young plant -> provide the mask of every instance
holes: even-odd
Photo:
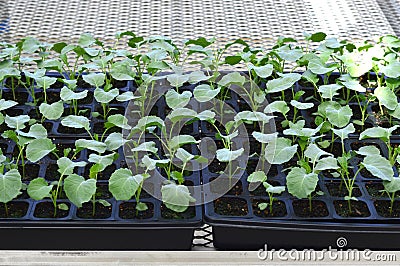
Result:
[[[339,168],[336,160],[333,155],[322,150],[315,144],[311,143],[307,148],[304,153],[304,158],[299,160],[297,164],[301,167],[293,167],[287,175],[286,180],[289,193],[296,197],[300,199],[304,198],[308,198],[309,202],[309,211],[312,212],[312,194],[315,190],[317,186],[318,180],[318,173],[324,170],[335,169]]]
[[[277,200],[274,198],[274,194],[280,194],[285,191],[285,186],[273,186],[267,182],[267,176],[264,171],[257,171],[252,173],[252,174],[248,176],[247,181],[250,183],[259,183],[261,182],[265,188],[265,189],[268,194],[269,198],[269,202],[267,203],[260,203],[258,206],[260,210],[265,210],[269,205],[269,213],[273,214],[273,202]]]

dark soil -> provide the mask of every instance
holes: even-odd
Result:
[[[267,95],[268,99],[268,102],[272,102],[276,100],[283,100],[289,103],[293,98],[293,94],[291,89],[288,89],[284,91],[284,99],[282,99],[282,92],[270,93]]]
[[[400,216],[400,203],[399,201],[395,201],[393,204],[393,209],[391,214],[390,211],[390,206],[391,202],[388,200],[378,200],[374,202],[374,205],[378,214],[383,217],[388,218],[399,218]]]
[[[58,165],[54,164],[51,164],[47,166],[45,177],[46,180],[53,181],[59,180],[60,176],[60,173],[58,171]]]
[[[262,211],[258,208],[258,204],[263,203],[269,203],[269,201],[267,200],[253,200],[252,203],[253,210],[253,214],[259,217],[267,218],[270,217],[283,217],[287,215],[287,211],[286,206],[284,202],[279,200],[273,201],[272,213],[270,210],[269,206],[265,209]]]
[[[61,100],[60,96],[60,92],[51,91],[47,90],[46,92],[47,98],[47,103],[50,104],[57,102]],[[35,94],[35,99],[37,100],[38,104],[39,105],[44,102],[44,97],[45,99],[44,92],[38,92],[36,93]]]
[[[70,148],[71,150],[67,157],[73,160],[79,158],[81,154],[79,151],[75,157],[71,157],[74,155],[75,144],[73,143],[56,143],[56,149],[55,153],[60,157],[63,157],[64,155],[64,150]],[[51,153],[48,155],[51,160],[57,160],[58,158],[52,153]]]
[[[179,213],[171,210],[167,208],[163,203],[161,206],[161,217],[165,219],[182,220],[186,219],[190,219],[196,216],[196,210],[194,206],[189,206],[187,210],[183,212]]]
[[[117,114],[125,115],[125,111],[126,111],[124,107],[118,106],[109,106],[110,110],[107,115],[108,116],[114,115]],[[94,110],[100,114],[101,115],[103,115],[103,109],[101,105],[96,105]]]
[[[12,201],[8,203],[7,202],[8,216],[6,212],[5,204],[3,203],[0,204],[0,218],[19,218],[24,217],[27,213],[29,206],[30,205],[26,202],[20,202]]]
[[[370,181],[365,184],[365,187],[368,193],[371,197],[376,198],[388,197],[387,193],[383,191],[384,189],[384,187],[382,183],[378,183],[371,181]],[[400,191],[399,191],[395,193],[396,197],[399,197],[400,195]]]
[[[316,217],[325,217],[329,215],[329,212],[325,203],[325,202],[318,200],[312,200],[311,203],[312,207],[312,211],[310,213],[309,204],[309,200],[294,200],[292,204],[294,209],[295,214],[300,217],[311,217],[309,218]]]
[[[339,182],[334,182],[330,183],[327,183],[326,186],[328,189],[330,195],[336,197],[343,197],[348,196],[349,193],[344,183],[342,184]],[[360,197],[362,194],[359,187],[356,185],[354,185],[352,193],[352,196],[356,197]]]
[[[136,203],[134,202],[124,202],[119,205],[119,217],[123,219],[148,219],[153,217],[154,213],[154,205],[151,203],[146,202],[148,209],[144,211],[137,211],[136,208]]]
[[[2,92],[1,97],[2,99],[15,101],[19,103],[21,105],[25,105],[25,104],[28,100],[28,98],[29,94],[24,92],[15,92],[15,100],[11,91],[9,92]]]
[[[241,183],[240,179],[232,188],[233,181],[234,183],[237,179],[222,178],[218,178],[218,184],[211,184],[210,187],[211,192],[221,194],[219,193],[224,193],[224,191],[226,195],[237,195],[235,196],[242,194],[243,192],[242,181]],[[227,188],[229,187],[232,187],[230,190],[227,192],[225,192]],[[210,178],[210,182],[216,179],[216,177],[214,178]]]
[[[25,164],[25,174],[22,178],[23,181],[29,181],[38,177],[40,168],[40,165],[36,164]],[[23,170],[23,169],[22,165],[18,165],[18,169],[22,176]]]
[[[108,206],[104,206],[104,205],[98,202],[95,203],[95,212],[93,216],[93,206],[92,202],[88,202],[81,205],[83,206],[77,210],[77,215],[79,218],[88,219],[106,219],[110,217],[111,217],[112,211],[112,205]]]
[[[348,201],[342,200],[336,200],[338,201],[334,201],[335,211],[336,209],[337,214],[343,217],[366,217],[370,216],[370,213],[368,207],[366,203],[361,201],[350,201],[351,211],[349,209],[348,205]]]
[[[256,159],[257,160],[250,159],[247,164],[246,171],[249,175],[256,171],[257,166],[259,161]],[[277,165],[270,165],[270,167],[267,174],[268,177],[273,177],[279,174],[278,173]],[[265,167],[266,170],[268,165],[266,161],[264,168]],[[260,161],[261,162],[260,167],[262,167],[262,162]],[[258,168],[257,170],[259,170]]]
[[[82,77],[79,77],[77,81],[77,87],[86,89],[91,88],[93,87],[88,83],[85,82]]]
[[[102,134],[104,133],[106,129],[104,123],[105,122],[97,122],[99,123],[94,123],[93,130],[94,133],[98,134]],[[113,127],[107,130],[107,134],[110,134],[115,132],[119,132],[121,133],[122,131],[123,130],[118,127]]]
[[[25,112],[21,109],[13,108],[11,108],[6,110],[3,112],[9,116],[16,116],[21,115]]]
[[[57,209],[56,214],[56,216],[54,216],[54,206],[52,202],[41,202],[36,205],[34,213],[34,216],[38,218],[64,218],[68,216],[69,214],[69,210],[65,210]],[[70,208],[70,204],[68,203],[64,203],[67,204]]]
[[[212,173],[218,173],[222,171],[224,171],[227,166],[227,163],[223,162],[220,162],[216,159],[214,159],[208,166],[208,170]]]
[[[66,127],[61,124],[59,124],[57,131],[60,134],[67,134],[78,135],[86,133],[86,130],[82,128],[78,129],[76,128]]]
[[[116,165],[114,164],[107,166],[103,171],[98,173],[97,175],[97,179],[100,180],[108,180],[114,172],[116,169]],[[85,176],[89,176],[90,172],[90,168],[93,164],[94,163],[90,163],[86,165],[84,174]]]
[[[8,145],[4,143],[0,143],[0,148],[3,154],[6,154],[8,149]]]
[[[223,198],[216,199],[214,202],[214,207],[215,213],[220,214],[218,215],[233,216],[244,216],[248,214],[248,208],[246,200],[240,198],[222,197]]]
[[[113,196],[111,192],[110,192],[108,188],[108,184],[101,183],[101,184],[98,183],[96,190],[96,191],[95,195],[96,199],[111,199]]]

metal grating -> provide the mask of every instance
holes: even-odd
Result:
[[[13,42],[25,36],[30,35],[49,42],[54,41],[75,39],[83,32],[89,32],[105,40],[111,40],[117,31],[130,30],[143,36],[156,35],[166,35],[177,41],[200,36],[216,37],[222,40],[228,39],[241,38],[247,39],[253,46],[262,46],[267,47],[274,43],[278,36],[286,36],[301,38],[303,32],[325,31],[334,36],[350,39],[363,39],[386,34],[399,34],[400,8],[400,0],[261,0],[217,0],[167,0],[157,1],[135,0],[99,0],[95,1],[63,0],[29,0],[0,0],[1,9],[0,17],[9,17],[9,32],[2,32],[0,27],[0,38]]]

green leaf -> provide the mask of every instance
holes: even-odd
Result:
[[[216,151],[216,155],[217,159],[221,162],[229,162],[233,161],[243,154],[244,150],[243,148],[238,149],[233,151],[225,148],[221,149],[219,149]]]
[[[132,148],[132,151],[135,152],[150,152],[156,154],[158,152],[158,148],[156,147],[156,143],[153,141],[147,141],[149,142],[144,142],[139,145],[136,147]]]
[[[191,98],[192,94],[190,91],[185,91],[180,94],[174,90],[173,89],[169,89],[165,96],[165,97],[167,105],[172,109],[181,108],[187,105],[189,102]]]
[[[119,91],[117,88],[111,89],[112,90],[106,92],[106,91],[100,88],[96,88],[94,92],[94,96],[97,102],[102,103],[108,103],[110,102],[119,95]]]
[[[314,171],[332,170],[338,169],[339,167],[337,163],[337,160],[333,157],[326,157],[319,160],[318,161],[315,167],[314,166]]]
[[[203,71],[194,71],[189,74],[188,73],[189,78],[188,82],[191,84],[195,84],[199,82],[208,80],[211,76],[206,76]]]
[[[18,104],[17,102],[9,100],[1,99],[0,100],[0,111],[2,111],[10,108]]]
[[[22,183],[20,174],[19,174],[18,170],[14,169],[11,170],[4,174],[0,173],[0,202],[5,203],[6,203],[12,200],[18,196],[22,187]]]
[[[283,114],[284,115],[290,111],[290,109],[285,101],[275,101],[269,104],[269,105],[265,107],[264,112],[265,113],[269,113],[278,112]]]
[[[61,120],[61,124],[64,126],[74,128],[83,128],[87,130],[88,132],[90,129],[90,123],[89,119],[83,116],[80,116],[70,115]]]
[[[105,82],[106,75],[102,73],[89,73],[91,74],[83,75],[82,76],[83,80],[88,83],[94,87],[99,88],[104,85],[104,80]]]
[[[383,181],[383,184],[386,191],[390,193],[394,193],[399,191],[400,189],[400,178],[398,177],[394,177],[389,181]]]
[[[384,106],[390,110],[394,110],[396,109],[398,105],[397,98],[393,91],[386,87],[379,87],[374,90],[374,94],[378,99],[380,104]]]
[[[243,86],[246,80],[247,79],[238,72],[230,72],[222,77],[218,84],[219,85],[223,87],[226,87],[233,84],[241,86]]]
[[[349,123],[351,118],[353,114],[352,110],[347,104],[346,106],[342,106],[338,108],[335,106],[330,106],[326,108],[326,115],[330,123],[335,126],[340,128],[344,127]]]
[[[376,127],[367,129],[361,133],[359,138],[360,140],[368,138],[379,138],[385,141],[387,141],[390,137],[393,131],[397,129],[399,126],[397,125],[390,128],[388,128]]]
[[[111,176],[109,182],[109,189],[112,194],[116,200],[130,200],[136,192],[141,185],[144,179],[148,177],[148,174],[144,175],[140,174],[133,176],[130,170],[121,168],[115,171]]]
[[[40,124],[35,124],[30,127],[29,132],[17,131],[18,135],[28,138],[41,139],[47,138],[47,130]]]
[[[352,122],[345,127],[341,129],[332,129],[334,134],[338,136],[341,140],[348,138],[348,135],[355,132],[355,128]]]
[[[358,80],[349,80],[345,81],[342,81],[341,84],[347,88],[354,91],[359,92],[366,92],[366,88],[361,85]]]
[[[58,172],[59,172],[61,176],[67,176],[73,174],[73,171],[75,167],[84,167],[86,164],[86,162],[82,161],[78,162],[74,162],[69,159],[70,158],[64,157],[62,157],[57,160],[58,169],[59,167]]]
[[[181,121],[183,119],[189,119],[196,118],[197,116],[197,112],[191,109],[189,109],[184,107],[182,108],[177,108],[173,110],[168,114],[167,118],[169,119],[174,123]]]
[[[286,61],[293,62],[295,62],[300,59],[303,55],[303,51],[300,49],[289,49],[291,48],[287,45],[286,45],[277,49],[276,52],[279,56],[282,59]]]
[[[267,180],[267,177],[264,171],[258,171],[254,172],[247,177],[247,181],[251,183],[259,182],[263,182]]]
[[[136,205],[136,210],[140,211],[144,211],[148,209],[148,208],[147,204],[142,202],[138,202]]]
[[[395,118],[400,119],[400,103],[398,103],[398,104],[394,110],[390,110],[388,111],[391,116]]]
[[[66,87],[63,87],[60,92],[60,96],[63,101],[67,101],[83,99],[87,97],[88,90],[85,90],[81,92],[75,92]]]
[[[57,78],[45,76],[41,77],[39,77],[35,79],[37,84],[38,88],[44,88],[42,89],[47,90],[52,85],[56,83],[57,79]]]
[[[88,161],[93,163],[96,164],[97,164],[97,168],[98,172],[100,172],[104,171],[106,167],[111,165],[115,159],[115,153],[111,153],[111,154],[100,156],[102,155],[94,154],[90,154],[89,157]]]
[[[139,98],[137,97],[139,96],[134,96],[133,92],[129,91],[128,91],[126,92],[125,92],[116,97],[116,100],[122,102],[128,101],[131,100]]]
[[[334,96],[338,95],[337,91],[342,88],[342,86],[338,84],[332,84],[328,85],[323,85],[318,88],[318,90],[321,94],[322,98],[330,99],[332,101]]]
[[[108,128],[112,126],[115,126],[124,129],[131,129],[131,128],[128,124],[128,119],[124,116],[120,114],[116,114],[108,117],[107,120],[106,127]]]
[[[252,134],[252,135],[258,142],[263,143],[268,143],[276,139],[278,135],[278,133],[277,132],[273,133],[269,133],[267,134],[259,132],[254,131]]]
[[[68,211],[69,210],[69,206],[68,205],[64,203],[61,203],[57,205],[57,208],[61,210]]]
[[[79,148],[85,149],[86,148],[95,151],[99,153],[103,153],[106,151],[107,145],[104,143],[97,141],[93,140],[79,139],[75,141],[75,144],[78,149]]]
[[[315,74],[325,74],[333,71],[338,67],[335,65],[329,66],[324,63],[319,59],[311,59],[308,64],[308,69],[314,73]]]
[[[87,33],[83,33],[83,35],[82,33],[79,39],[78,44],[78,45],[82,47],[87,47],[95,43],[96,41],[92,35]]]
[[[280,78],[274,79],[267,82],[267,88],[266,92],[269,93],[273,93],[282,91],[292,87],[296,82],[300,80],[301,76],[300,74],[296,73],[291,73],[287,74],[282,74]]]
[[[62,115],[64,110],[64,106],[62,101],[59,101],[51,104],[43,103],[39,106],[39,110],[43,116],[47,119],[51,120],[55,120],[59,119]]]
[[[183,145],[188,144],[197,144],[198,142],[193,136],[189,135],[178,135],[180,136],[176,136],[172,137],[172,139],[168,141],[168,145],[170,149],[174,150],[178,148]]]
[[[156,160],[150,158],[149,156],[145,155],[142,159],[142,163],[147,169],[147,170],[151,171],[155,169],[157,167],[155,166],[166,165],[168,162],[169,164],[169,160],[168,159]]]
[[[258,121],[263,122],[266,124],[275,116],[268,116],[265,114],[261,112],[253,111],[241,111],[235,115],[234,120],[237,124],[240,121],[244,120],[245,121],[256,122]]]
[[[126,143],[126,141],[121,133],[116,132],[112,132],[105,140],[104,143],[106,144],[108,152],[109,151],[111,151],[116,150]]]
[[[194,98],[199,102],[207,102],[213,99],[217,96],[220,91],[220,88],[213,89],[210,85],[206,84],[201,84],[196,87],[193,92]]]
[[[156,116],[147,116],[140,118],[136,125],[132,130],[134,132],[140,132],[145,131],[148,127],[155,126],[162,128],[165,126],[164,121],[160,118]]]
[[[113,79],[114,78],[116,80],[134,80],[134,79],[136,75],[134,71],[133,72],[132,67],[129,61],[120,61],[112,64],[110,73]]]
[[[319,160],[321,156],[333,156],[333,155],[319,148],[316,144],[312,143],[306,149],[304,153],[304,156],[310,159],[312,164],[314,164]]]
[[[13,117],[6,115],[5,117],[5,121],[8,127],[13,128],[17,129],[15,130],[20,130],[25,128],[25,123],[29,122],[30,118],[28,115],[21,115]]]
[[[400,62],[396,61],[391,61],[388,65],[384,66],[381,66],[380,69],[385,75],[386,76],[392,78],[396,78],[400,77]]]
[[[265,187],[267,193],[274,194],[280,194],[284,192],[286,188],[285,186],[273,186],[266,182],[263,182],[263,186]]]
[[[394,172],[390,163],[387,159],[379,155],[374,155],[372,156],[366,156],[361,164],[373,175],[383,180],[389,181],[392,180],[393,176],[394,176]]]
[[[189,190],[186,186],[182,185],[177,185],[173,183],[169,183],[171,184],[164,185],[162,186],[161,191],[162,195],[162,199],[165,205],[170,209],[176,212],[182,212],[186,211],[191,202],[195,202],[195,199],[190,195],[190,191]]]
[[[35,38],[31,37],[28,37],[24,39],[22,47],[22,50],[29,54],[33,54],[34,53],[39,49],[41,45],[39,41]]]
[[[49,197],[52,195],[50,193],[53,187],[53,185],[49,185],[45,179],[43,178],[36,178],[29,183],[27,190],[28,195],[33,199],[36,200],[41,200],[44,198]]]
[[[38,161],[47,155],[51,152],[56,149],[56,146],[54,145],[50,139],[44,138],[46,139],[36,139],[29,143],[26,149],[26,156],[28,160],[32,162],[36,162]]]
[[[324,40],[325,40],[325,39],[327,35],[325,33],[321,32],[319,32],[312,34],[309,38],[311,41],[316,42],[320,42]]]
[[[262,211],[266,209],[269,205],[269,203],[259,203],[258,206],[258,208]]]
[[[82,203],[88,202],[96,192],[96,179],[90,179],[86,180],[82,177],[73,173],[72,175],[68,176],[64,181],[64,190],[68,198],[73,204],[79,208],[82,207]]]
[[[185,164],[191,160],[195,158],[195,156],[191,154],[184,149],[182,148],[178,148],[175,154],[175,156]]]
[[[269,143],[265,149],[265,157],[269,163],[274,164],[281,164],[289,161],[294,155],[297,151],[298,144],[296,144],[292,146],[290,140],[285,138],[280,137],[273,140],[269,142]]]
[[[312,108],[315,105],[312,103],[305,103],[299,102],[295,100],[291,100],[290,104],[296,108],[300,110],[304,110]]]
[[[273,65],[269,64],[268,64],[261,66],[255,66],[251,64],[249,65],[249,69],[250,69],[254,70],[258,77],[265,78],[270,77],[273,71]]]
[[[303,137],[309,137],[313,136],[318,132],[319,132],[323,125],[324,124],[321,124],[316,128],[315,129],[311,128],[304,128],[305,124],[305,122],[304,120],[300,120],[299,122],[293,123],[289,121],[289,129],[286,129],[282,132],[286,135],[291,135]]]
[[[177,74],[171,74],[167,76],[167,79],[172,87],[174,87],[178,88],[182,86],[185,83],[189,81],[189,75]]]
[[[307,174],[305,169],[298,167],[294,167],[288,174],[286,179],[287,183],[288,192],[294,196],[300,199],[308,197],[316,188],[318,181],[318,175],[314,172]]]
[[[360,148],[358,149],[360,150],[356,151],[358,155],[359,154],[365,156],[380,156],[380,151],[377,147],[373,146],[364,146]]]

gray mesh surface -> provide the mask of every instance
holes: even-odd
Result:
[[[278,36],[286,36],[301,38],[303,32],[325,31],[330,35],[350,39],[357,39],[368,38],[385,34],[399,34],[400,8],[400,0],[285,0],[281,1],[273,0],[218,0],[167,0],[159,1],[137,0],[132,1],[126,0],[69,1],[51,0],[47,1],[39,0],[16,0],[12,1],[0,0],[0,18],[9,18],[9,31],[0,33],[0,38],[15,41],[25,36],[30,35],[49,42],[54,41],[75,39],[83,32],[90,32],[106,41],[112,39],[116,31],[132,30],[142,36],[157,35],[166,35],[177,41],[200,36],[217,37],[222,40],[242,37],[254,45],[268,47],[275,41]]]

